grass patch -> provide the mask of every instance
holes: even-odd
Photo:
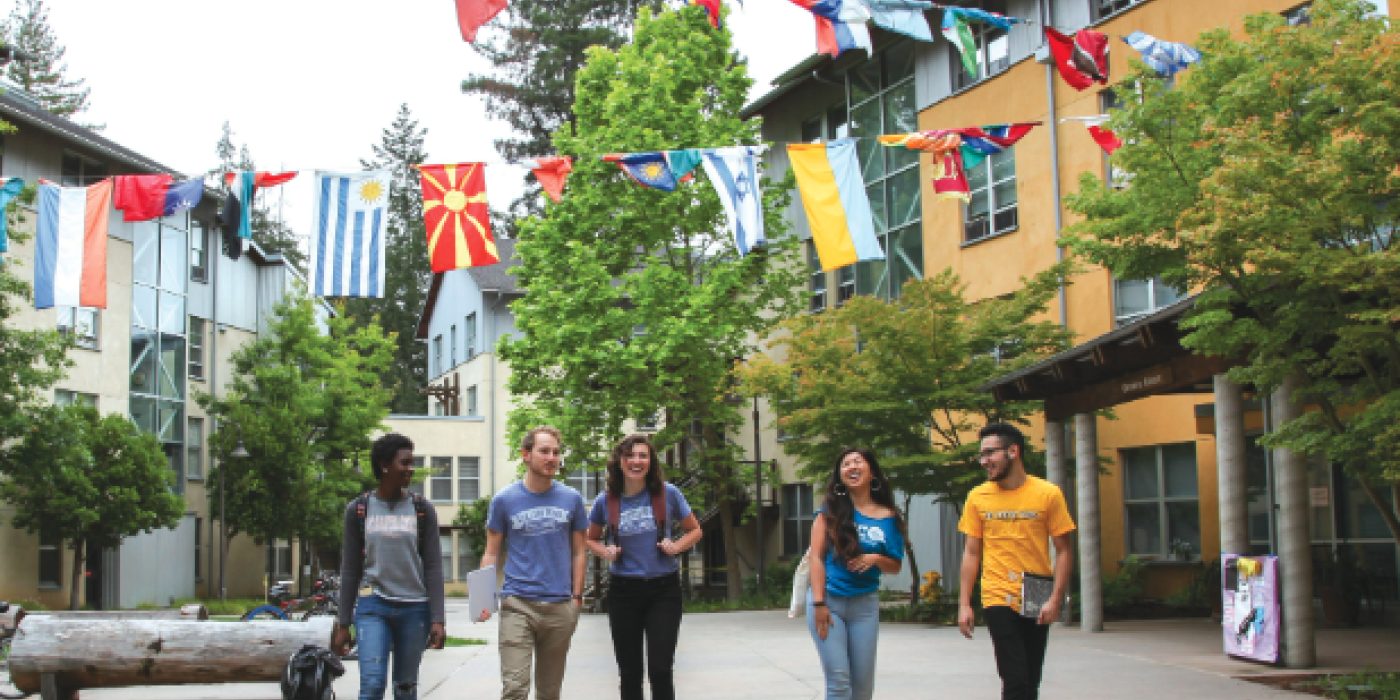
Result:
[[[484,645],[488,644],[487,640],[476,638],[464,638],[451,636],[447,636],[445,642],[445,647],[460,647]]]
[[[259,606],[266,604],[262,599],[252,598],[241,599],[231,598],[225,601],[213,600],[203,600],[195,598],[175,600],[174,607],[178,608],[187,604],[199,604],[204,605],[210,616],[239,616]]]
[[[21,607],[25,610],[30,612],[39,611],[46,611],[50,609],[43,604],[36,600],[28,599],[23,600],[13,601],[13,605]]]

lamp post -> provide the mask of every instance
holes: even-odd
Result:
[[[219,548],[220,563],[219,572],[219,592],[221,602],[226,601],[226,581],[225,577],[227,549],[227,532],[225,503],[224,474],[221,468],[219,476],[219,515],[220,525]],[[241,438],[234,449],[230,454],[230,458],[243,459],[250,456],[245,447]]]
[[[758,566],[758,589],[761,593],[766,590],[764,586],[765,569],[763,505],[762,492],[763,480],[762,471],[763,465],[761,456],[759,399],[756,394],[753,399],[752,419],[753,423],[754,447],[754,460],[756,480],[755,502],[756,522],[756,535]]]

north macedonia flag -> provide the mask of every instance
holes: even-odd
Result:
[[[496,244],[491,232],[484,177],[484,163],[466,163],[451,165],[418,165],[421,179],[428,244],[433,272],[438,273],[459,268],[489,265],[499,262]]]

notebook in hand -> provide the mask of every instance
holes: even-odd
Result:
[[[1052,577],[1028,573],[1022,573],[1022,604],[1021,615],[1033,619],[1038,618],[1043,607],[1049,602],[1054,590],[1054,581]]]

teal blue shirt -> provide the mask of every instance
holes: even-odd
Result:
[[[870,518],[863,515],[858,511],[853,511],[861,552],[886,556],[897,561],[903,561],[905,542],[894,517]],[[861,573],[851,572],[837,554],[829,541],[825,559],[827,595],[846,597],[877,592],[882,572],[878,567],[872,567]]]

